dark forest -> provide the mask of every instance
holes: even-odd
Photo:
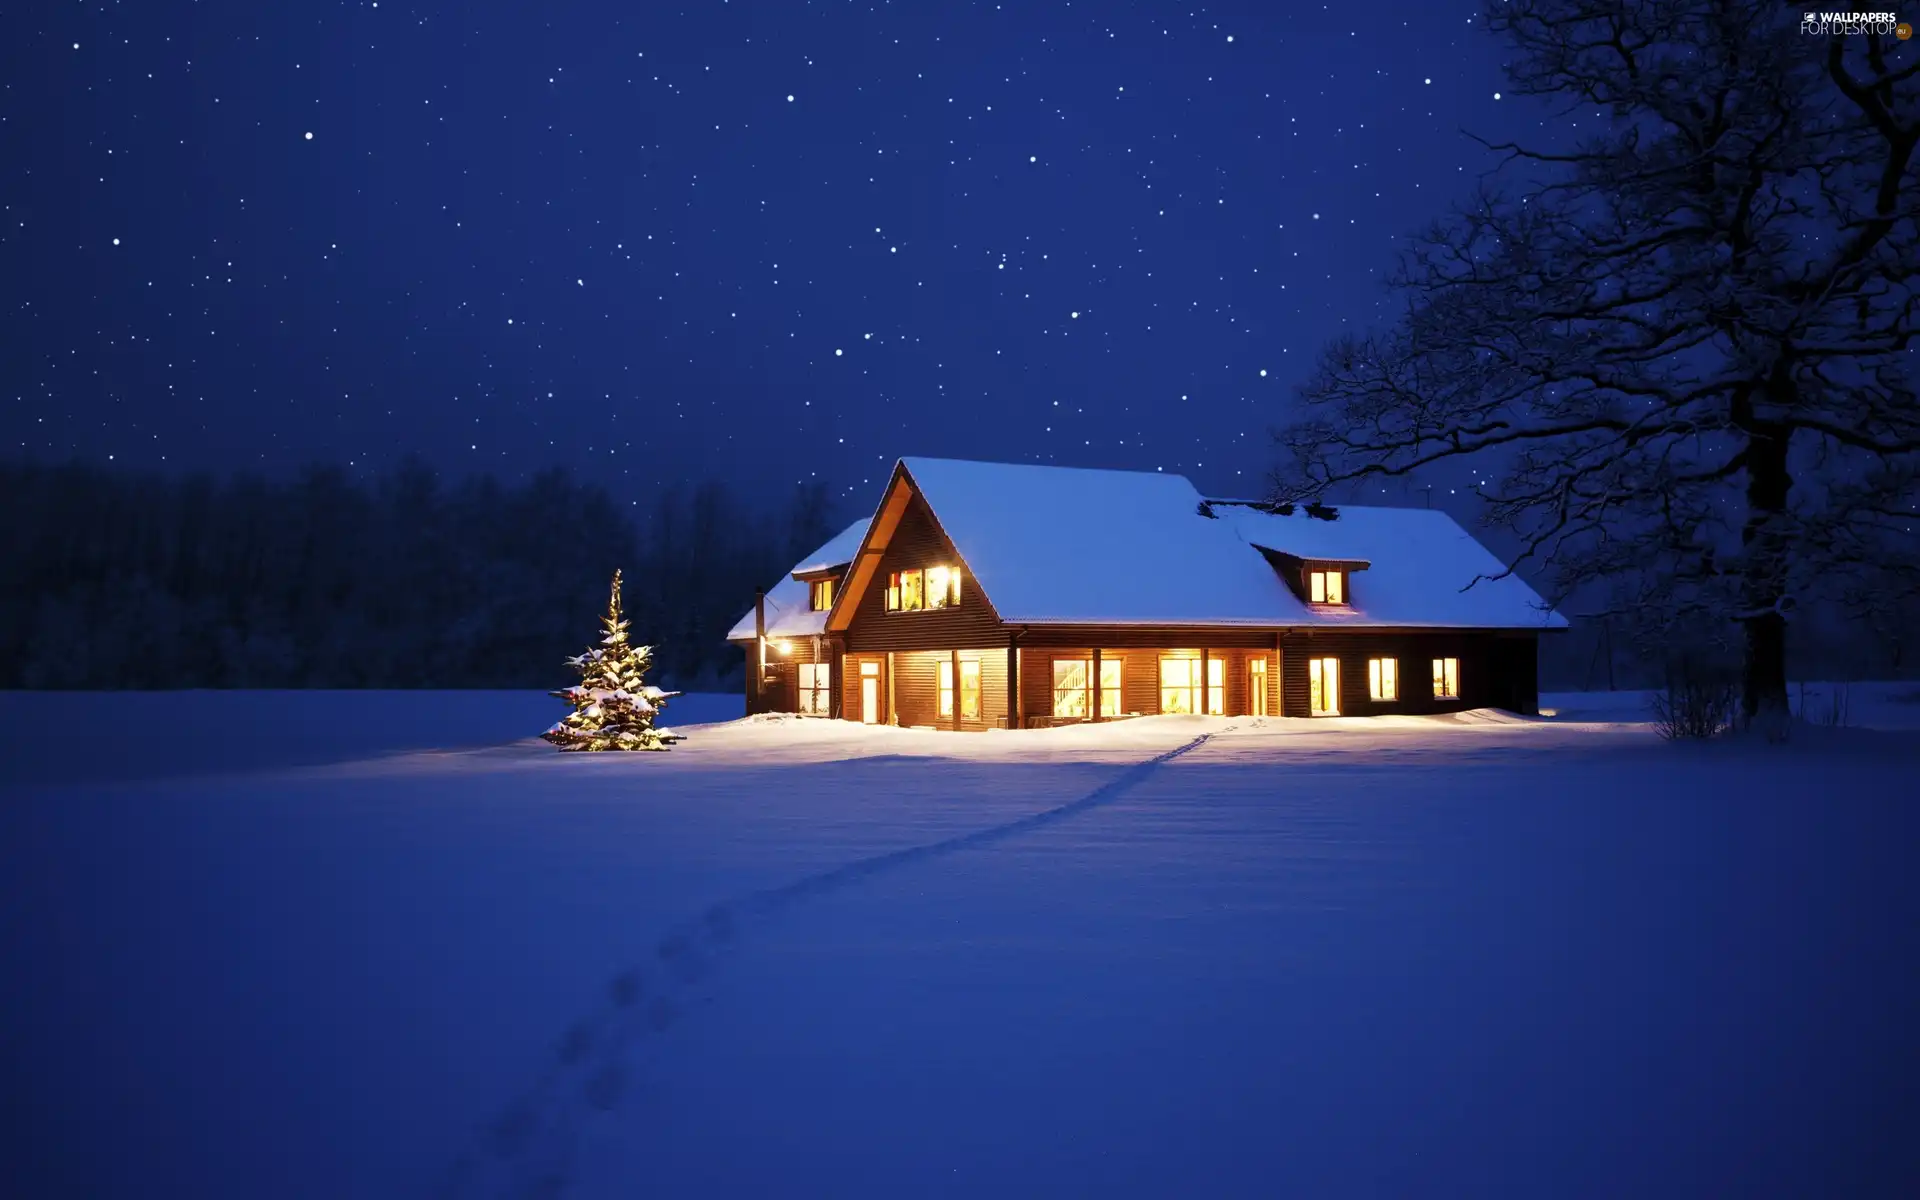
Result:
[[[511,486],[482,475],[449,484],[412,459],[368,484],[327,468],[312,468],[292,481],[126,473],[79,465],[0,464],[0,676],[0,688],[545,687],[571,682],[563,659],[593,642],[611,571],[622,567],[635,639],[654,645],[661,682],[676,687],[737,686],[741,655],[723,639],[752,596],[834,532],[824,485],[801,486],[772,511],[750,507],[718,483],[669,490],[633,506],[556,469]]]

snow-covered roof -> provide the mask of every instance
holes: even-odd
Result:
[[[810,584],[794,579],[792,575],[820,570],[852,561],[869,526],[869,519],[861,519],[809,555],[767,590],[765,601],[767,634],[771,637],[804,637],[824,632],[827,613],[811,611]],[[750,608],[726,635],[730,639],[753,639],[755,635],[755,612]]]
[[[902,463],[1001,619],[1009,623],[1276,624],[1292,597],[1265,559],[1240,539],[1231,525],[1199,516],[1200,494],[1180,475],[906,457]]]
[[[1287,516],[1222,503],[1213,508],[1221,523],[1231,525],[1245,543],[1308,560],[1366,560],[1370,568],[1349,578],[1350,607],[1314,610],[1287,593],[1300,623],[1333,626],[1520,628],[1565,628],[1565,617],[1546,610],[1539,595],[1517,574],[1493,579],[1507,569],[1505,564],[1446,513],[1438,510],[1337,505],[1337,519],[1329,521],[1307,516],[1302,509]]]
[[[1333,521],[1259,511],[1241,502],[1215,501],[1211,518],[1200,514],[1203,497],[1183,475],[920,458],[900,462],[995,611],[1010,624],[1229,625],[1268,627],[1457,627],[1487,629],[1564,628],[1565,618],[1544,610],[1540,597],[1518,576],[1488,579],[1506,566],[1443,511],[1339,505]],[[871,522],[862,519],[798,564],[766,593],[768,635],[795,638],[825,632],[827,614],[809,611],[809,587],[791,576],[848,562],[856,555]],[[1369,565],[1349,580],[1350,605],[1318,609],[1299,600],[1261,549],[1305,559]],[[727,636],[751,640],[755,616],[750,609]]]
[[[1442,511],[1339,506],[1337,520],[1271,514],[1236,505],[1219,505],[1214,519],[1200,515],[1201,495],[1180,475],[906,457],[901,462],[1003,622],[1056,623],[1376,627],[1423,626],[1532,629],[1565,626],[1563,617],[1543,611],[1538,595],[1517,575],[1459,590],[1477,575],[1497,575],[1505,565]],[[1289,590],[1258,546],[1302,558],[1366,560],[1371,568],[1350,582],[1352,605],[1336,609],[1312,609]]]

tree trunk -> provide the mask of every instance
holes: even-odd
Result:
[[[1785,518],[1792,480],[1788,470],[1789,430],[1770,422],[1752,420],[1751,413],[1736,414],[1736,420],[1747,432],[1747,516],[1742,532],[1744,566],[1743,599],[1744,649],[1742,715],[1750,723],[1758,719],[1783,719],[1790,713],[1786,676],[1786,620],[1783,612],[1785,551],[1778,523]]]

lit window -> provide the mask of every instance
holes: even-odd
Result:
[[[1160,711],[1164,714],[1192,714],[1202,712],[1200,692],[1202,676],[1199,657],[1170,656],[1160,659],[1161,704]],[[1210,657],[1207,662],[1205,711],[1210,715],[1224,715],[1225,659]]]
[[[1249,682],[1249,714],[1255,716],[1264,716],[1268,714],[1270,692],[1269,688],[1268,659],[1263,655],[1251,657],[1248,662]]]
[[[1375,701],[1390,701],[1397,700],[1397,658],[1375,658],[1369,660],[1369,697]]]
[[[828,715],[830,707],[831,667],[829,663],[803,663],[798,665],[798,680],[797,711],[804,714]]]
[[[1122,709],[1123,663],[1120,658],[1102,657],[1100,671],[1100,713],[1103,717],[1120,715]]]
[[[925,569],[926,608],[950,607],[959,605],[959,593],[960,573],[958,569],[941,566]]]
[[[1057,717],[1072,717],[1085,718],[1088,714],[1088,697],[1089,663],[1085,660],[1053,660],[1053,715]]]
[[[937,715],[943,718],[949,718],[953,715],[954,695],[954,678],[951,661],[943,658],[938,664],[938,704]]]
[[[812,582],[810,590],[810,606],[813,611],[827,611],[832,605],[834,590],[834,583],[831,579]]]
[[[960,665],[960,692],[961,714],[963,718],[977,720],[981,715],[981,693],[980,662],[976,660],[963,660]]]
[[[1338,571],[1311,571],[1308,576],[1310,601],[1316,604],[1344,604],[1344,588],[1343,573]]]
[[[887,611],[913,611],[959,606],[961,598],[961,573],[959,569],[941,566],[892,573],[889,577],[885,606]]]
[[[1185,714],[1194,712],[1197,706],[1195,699],[1195,683],[1197,660],[1170,657],[1160,659],[1160,685],[1161,691],[1160,712],[1164,714]]]
[[[1459,694],[1458,673],[1458,658],[1433,658],[1433,694],[1435,698],[1457,698]]]
[[[1339,660],[1333,657],[1309,658],[1309,713],[1316,716],[1339,714],[1340,686]]]
[[[1093,678],[1091,659],[1068,660],[1056,658],[1053,663],[1055,708],[1054,716],[1086,717],[1091,707],[1090,682]],[[1100,696],[1099,713],[1102,717],[1119,716],[1122,710],[1122,659],[1103,657],[1099,673]],[[969,664],[963,661],[963,690],[966,681],[965,672]]]

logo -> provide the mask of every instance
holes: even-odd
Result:
[[[1848,11],[1844,12],[1803,12],[1801,31],[1804,35],[1821,36],[1876,34],[1906,40],[1911,37],[1911,25],[1898,20],[1897,15],[1891,12],[1869,12]]]

